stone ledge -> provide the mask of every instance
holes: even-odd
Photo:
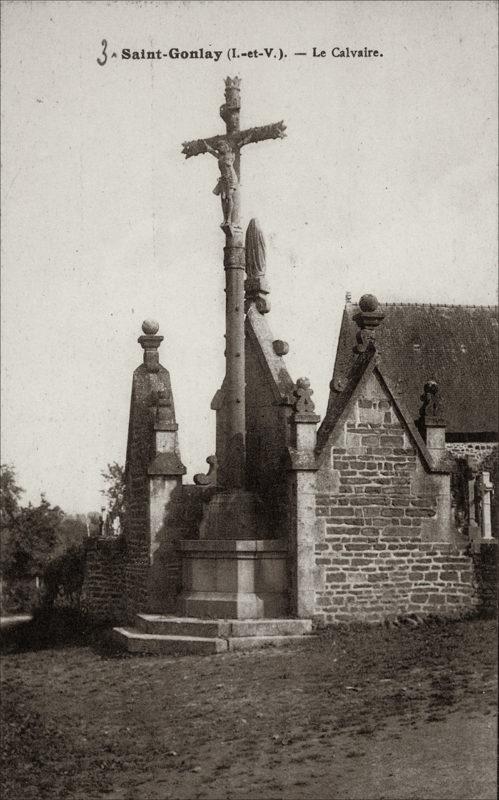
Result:
[[[157,454],[147,471],[149,476],[165,476],[165,477],[182,475],[186,474],[186,468],[182,463],[178,455],[173,452],[168,453],[164,452]]]
[[[282,553],[287,554],[288,550],[288,544],[286,540],[282,539],[248,540],[222,539],[217,540],[201,539],[199,540],[177,540],[177,549],[181,550],[187,557],[191,553],[198,555],[206,554],[207,555],[211,553],[216,554],[245,553],[249,554],[258,553]]]

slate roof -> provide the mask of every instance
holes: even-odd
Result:
[[[484,306],[432,305],[395,303],[379,305],[386,317],[376,332],[377,348],[382,360],[384,373],[396,389],[413,419],[418,417],[424,383],[430,379],[438,382],[443,401],[448,433],[498,433],[498,307]],[[346,387],[347,376],[355,357],[353,351],[357,329],[353,317],[358,311],[357,304],[347,303],[343,314],[331,386],[340,391]],[[336,404],[338,392],[331,390],[330,403]]]

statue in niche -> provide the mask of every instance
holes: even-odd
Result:
[[[266,245],[263,233],[257,219],[251,219],[247,228],[245,240],[245,247],[246,271],[248,278],[255,279],[260,279],[266,274]]]

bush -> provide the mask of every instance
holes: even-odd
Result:
[[[34,610],[32,619],[24,623],[0,630],[0,653],[5,654],[70,646],[86,646],[95,643],[101,633],[101,629],[76,608],[55,606],[50,609],[40,606]]]
[[[86,550],[84,544],[77,546],[73,546],[63,553],[49,562],[43,574],[43,587],[40,606],[44,611],[51,611],[54,606],[65,607],[79,611],[85,570]]]
[[[16,579],[7,579],[3,578],[0,583],[0,609],[2,614],[31,613],[38,603],[40,594],[34,579],[28,579],[24,580]]]

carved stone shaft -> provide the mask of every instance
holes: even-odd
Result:
[[[284,137],[285,126],[283,122],[240,131],[240,79],[227,77],[225,81],[225,102],[220,109],[220,114],[226,125],[226,134],[185,142],[182,151],[187,158],[201,154],[208,153],[217,158],[220,173],[220,177],[214,192],[221,197],[224,216],[222,227],[225,234],[224,263],[226,278],[226,364],[225,388],[227,411],[227,464],[220,464],[220,474],[225,488],[239,488],[244,486],[245,448],[246,421],[245,416],[245,347],[244,314],[245,295],[244,291],[245,265],[243,236],[240,226],[240,153],[242,147],[251,143]],[[260,286],[259,300],[265,302],[264,289]]]
[[[226,395],[228,445],[231,475],[221,473],[232,488],[240,488],[244,486],[244,463],[246,424],[245,413],[245,342],[244,319],[244,284],[245,272],[244,249],[242,245],[242,232],[236,231],[234,236],[224,249],[224,261],[226,280],[226,349],[225,353],[226,365],[225,391]]]

